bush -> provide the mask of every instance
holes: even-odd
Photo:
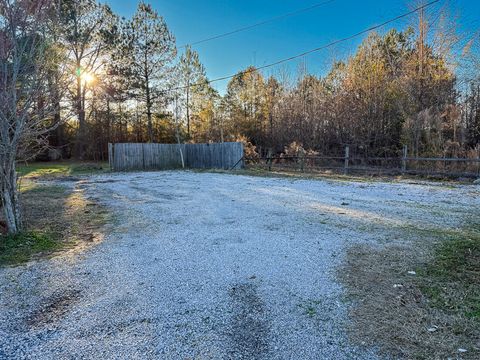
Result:
[[[236,142],[240,142],[243,144],[244,148],[244,155],[247,161],[254,162],[256,162],[259,158],[260,157],[257,151],[256,150],[256,146],[252,144],[250,140],[245,136],[241,135],[238,135],[235,139]]]
[[[284,148],[284,155],[288,157],[289,156],[298,156],[300,153],[301,152],[305,153],[305,150],[302,143],[298,143],[295,141],[294,141]]]

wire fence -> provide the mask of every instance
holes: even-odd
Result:
[[[408,148],[404,147],[402,156],[396,157],[381,157],[351,156],[348,145],[344,152],[344,156],[330,156],[308,155],[300,151],[298,155],[270,155],[254,158],[245,158],[246,167],[273,171],[302,172],[326,172],[342,174],[368,174],[391,175],[417,175],[455,177],[467,177],[471,178],[480,177],[480,158],[460,158],[414,157],[408,156]]]

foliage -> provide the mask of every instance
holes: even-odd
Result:
[[[287,156],[293,156],[295,157],[300,155],[300,154],[305,152],[303,145],[294,141],[295,142],[293,142],[284,148],[284,150],[283,154]]]
[[[228,121],[226,125],[227,132],[244,135],[255,143],[259,143],[262,139],[262,135],[265,130],[266,116],[265,85],[263,77],[254,67],[250,67],[236,75],[231,79],[227,87],[227,92],[225,96],[225,100],[227,111]]]
[[[27,2],[13,2],[6,0],[0,0],[0,146],[0,196],[9,233],[18,233],[23,226],[16,181],[15,162],[18,157],[27,157],[46,146],[46,134],[56,126],[55,119],[50,118],[54,110],[54,106],[50,99],[57,100],[57,93],[51,91],[51,87],[47,86],[51,72],[55,70],[51,60],[56,49],[52,50],[52,43],[44,33],[42,24],[48,24],[52,21],[51,16],[53,5],[51,1],[44,0],[33,3]]]
[[[440,156],[465,154],[477,145],[480,102],[477,68],[469,68],[471,86],[459,96],[456,69],[452,66],[453,46],[458,36],[445,30],[449,18],[441,14],[442,21],[428,26],[421,14],[417,28],[393,29],[383,34],[371,33],[352,55],[334,63],[324,76],[310,75],[303,63],[296,75],[280,70],[269,77],[251,65],[230,78],[226,93],[222,97],[210,85],[198,52],[188,46],[182,47],[177,57],[174,37],[163,18],[147,3],[141,2],[132,18],[120,19],[109,7],[94,0],[69,0],[61,3],[61,21],[44,32],[52,44],[57,44],[57,57],[52,58],[53,63],[62,64],[62,53],[68,54],[67,66],[72,82],[68,92],[63,92],[56,105],[67,104],[76,121],[71,122],[68,111],[57,111],[55,117],[68,121],[51,134],[51,144],[57,147],[67,159],[72,154],[80,158],[85,156],[95,160],[105,160],[108,142],[173,142],[180,141],[199,142],[232,141],[238,135],[246,136],[261,154],[271,148],[276,154],[295,141],[314,153],[340,155],[347,144],[355,155],[378,156],[398,156],[405,143],[413,155]],[[58,93],[56,77],[51,75],[50,85],[53,91]],[[470,44],[467,53],[473,65],[476,60],[471,53],[476,44]]]
[[[133,92],[134,98],[144,104],[147,117],[148,139],[151,143],[154,139],[153,124],[152,117],[154,104],[162,100],[166,103],[165,94],[161,93],[162,87],[166,88],[170,84],[172,79],[168,76],[172,71],[172,62],[176,54],[175,39],[169,30],[163,18],[148,4],[140,2],[132,19],[123,23],[122,46],[124,67],[122,69],[128,78],[128,83]]]
[[[255,161],[259,159],[259,155],[257,151],[256,150],[256,146],[252,144],[247,137],[240,135],[235,138],[236,143],[237,142],[241,142],[243,144],[244,150],[244,156],[250,161]]]
[[[93,86],[97,79],[95,77],[105,66],[106,61],[105,56],[115,44],[118,20],[108,6],[98,3],[94,0],[68,0],[59,2],[59,23],[54,25],[58,28],[54,33],[54,37],[69,54],[66,70],[71,82],[69,97],[64,96],[63,100],[71,100],[73,112],[76,116],[79,125],[74,138],[75,145],[74,152],[76,157],[80,159],[85,158],[88,144],[87,113],[87,95],[94,97]]]
[[[49,234],[43,232],[33,231],[28,231],[12,235],[0,236],[0,265],[10,265],[27,262],[35,254],[50,252],[60,249],[59,243]]]
[[[245,137],[257,153],[265,154],[270,150],[277,154],[293,143],[301,144],[311,154],[342,155],[345,145],[349,145],[352,156],[397,157],[405,144],[413,156],[475,156],[480,138],[480,85],[478,52],[475,40],[462,52],[453,49],[459,38],[449,27],[449,19],[443,13],[437,23],[427,24],[422,11],[415,27],[369,34],[351,55],[340,61],[335,61],[322,77],[308,73],[306,63],[301,63],[297,75],[281,70],[269,76],[254,66],[249,66],[232,77],[223,96],[212,88],[198,52],[186,46],[177,54],[175,39],[165,20],[151,5],[142,1],[131,18],[120,18],[106,5],[96,0],[81,0],[18,2],[0,0],[2,7],[0,30],[2,78],[0,108],[3,118],[2,137],[13,141],[0,148],[8,150],[9,161],[0,161],[4,170],[2,180],[10,188],[4,195],[6,215],[13,229],[21,224],[14,188],[16,176],[13,166],[16,159],[28,157],[41,150],[40,159],[76,158],[106,161],[109,142],[219,142],[235,140],[239,136]],[[468,58],[470,65],[465,73],[454,67],[462,61],[451,61],[455,57]],[[469,86],[464,87],[457,77],[461,75]],[[15,68],[25,70],[18,77],[14,74]],[[16,47],[27,51],[15,52]],[[18,101],[10,101],[14,95]]]
[[[200,115],[208,111],[212,112],[212,102],[209,98],[213,93],[213,89],[211,89],[207,81],[205,67],[201,64],[198,53],[187,46],[179,61],[177,68],[179,79],[179,86],[182,90],[182,102],[184,103],[187,131],[187,136],[190,137],[191,117],[192,109],[197,115],[197,123],[205,123],[204,118],[213,115],[207,114]],[[196,133],[200,133],[204,131],[201,124],[196,126]]]

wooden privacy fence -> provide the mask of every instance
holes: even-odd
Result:
[[[142,170],[157,170],[185,168],[197,168],[238,169],[243,167],[243,144],[238,142],[227,142],[223,143],[185,144],[130,143],[123,143],[109,144],[109,160],[110,168],[115,171]]]

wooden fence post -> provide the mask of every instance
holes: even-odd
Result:
[[[345,147],[344,170],[344,175],[346,175],[348,174],[349,160],[349,146],[347,146]]]
[[[407,145],[404,145],[403,148],[402,165],[402,174],[406,174],[405,173],[407,169],[407,161],[408,149]]]
[[[271,171],[272,167],[272,149],[270,148],[268,149],[267,158],[268,170]]]
[[[113,159],[114,159],[113,154],[113,150],[114,148],[112,143],[108,143],[108,157],[110,170],[112,171],[114,170],[114,166]]]
[[[477,144],[476,148],[477,150],[477,177],[480,177],[480,144]]]
[[[299,151],[300,159],[300,169],[302,173],[304,172],[305,158],[305,150],[302,148],[301,147]]]

